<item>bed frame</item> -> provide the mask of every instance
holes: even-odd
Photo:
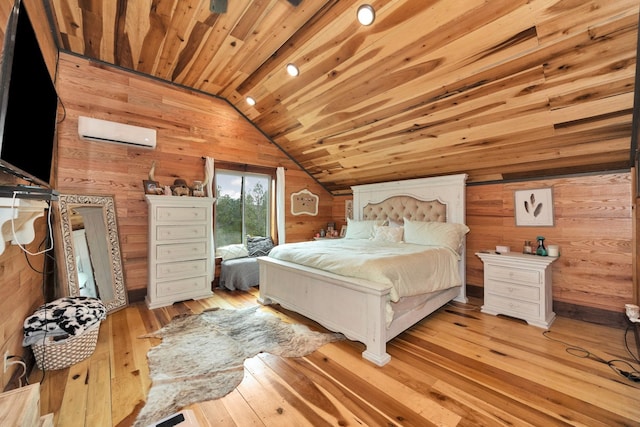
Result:
[[[386,349],[387,342],[428,315],[452,300],[467,303],[465,283],[465,247],[463,246],[459,270],[463,285],[432,293],[427,302],[410,311],[394,317],[393,321],[387,326],[386,315],[390,289],[388,285],[379,284],[356,278],[351,278],[267,257],[258,258],[260,273],[259,302],[266,305],[276,303],[287,309],[297,312],[317,322],[330,330],[342,333],[349,339],[362,342],[366,347],[362,357],[379,366],[385,365],[391,358]],[[466,174],[353,186],[354,220],[370,219],[399,218],[405,215],[422,220],[433,220],[465,224],[465,202]],[[425,214],[425,210],[431,210],[430,206],[426,208],[420,203],[402,203],[404,211],[399,211],[397,207],[390,207],[383,202],[398,196],[408,197],[420,201],[435,201],[444,208],[432,216]],[[418,213],[409,211],[415,206],[422,211]]]

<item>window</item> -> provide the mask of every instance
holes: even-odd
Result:
[[[220,247],[235,244],[246,243],[246,236],[270,236],[271,194],[272,176],[265,174],[216,169],[215,178],[216,188],[215,241],[216,247]]]

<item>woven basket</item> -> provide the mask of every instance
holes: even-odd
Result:
[[[36,361],[38,368],[42,370],[52,370],[63,369],[83,360],[92,355],[95,349],[98,337],[100,324],[102,322],[97,322],[81,334],[68,338],[64,340],[54,341],[53,337],[49,337],[43,342],[35,343],[31,345]]]

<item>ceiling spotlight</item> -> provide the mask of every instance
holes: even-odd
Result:
[[[247,96],[246,99],[247,104],[251,106],[254,106],[256,103],[255,99],[250,96]]]
[[[286,67],[287,73],[292,76],[295,77],[299,75],[299,71],[298,67],[294,64],[293,63],[289,63]]]
[[[372,6],[368,4],[364,4],[359,7],[357,11],[357,16],[358,20],[361,24],[366,26],[370,25],[374,22],[375,18],[375,11]]]

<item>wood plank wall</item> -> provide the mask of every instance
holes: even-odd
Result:
[[[515,251],[521,251],[524,240],[534,240],[539,235],[545,236],[547,244],[556,244],[560,246],[561,256],[553,265],[553,288],[554,308],[557,313],[592,321],[610,324],[614,319],[608,318],[610,313],[616,314],[617,323],[623,324],[624,304],[633,301],[633,254],[631,174],[624,172],[612,174],[579,176],[515,183],[469,186],[467,192],[467,222],[470,228],[467,251],[467,282],[472,285],[483,285],[482,262],[474,255],[478,250],[495,248],[499,243],[509,246]],[[553,227],[516,227],[514,217],[514,190],[552,188],[555,220]]]
[[[25,253],[17,246],[7,243],[5,250],[0,256],[0,355],[4,355],[7,350],[11,355],[25,356],[28,352],[22,347],[24,319],[45,301],[43,285],[44,280],[42,274],[45,256],[41,254],[33,256]],[[37,36],[43,50],[44,57],[51,74],[55,76],[57,53],[45,15],[42,0],[24,0],[29,14],[34,17]],[[38,218],[34,224],[36,234],[33,242],[25,246],[28,251],[34,253],[41,251],[47,235],[46,218]],[[6,25],[15,0],[0,0],[0,47],[4,42]],[[6,373],[0,371],[0,384],[3,390],[17,388],[16,378],[21,374],[21,368],[17,365]],[[28,184],[8,175],[1,175],[0,183],[5,185]]]
[[[140,291],[143,297],[147,283],[147,209],[142,184],[155,160],[155,179],[162,185],[171,185],[178,176],[190,182],[204,179],[204,155],[225,161],[271,167],[286,167],[286,191],[287,195],[305,188],[319,196],[319,214],[294,216],[290,212],[290,198],[286,199],[286,240],[290,242],[310,239],[315,229],[326,226],[331,217],[332,197],[229,104],[223,100],[124,71],[118,68],[88,61],[70,54],[61,54],[57,84],[58,93],[64,108],[64,120],[58,124],[57,188],[61,193],[96,194],[113,194],[115,198],[126,285],[128,291]],[[153,150],[122,145],[87,141],[78,137],[77,122],[80,115],[157,129],[157,147]]]
[[[560,245],[561,257],[553,265],[553,289],[554,309],[558,314],[602,324],[615,325],[625,325],[624,304],[634,301],[633,278],[633,198],[631,192],[631,172],[609,173],[510,183],[468,185],[466,193],[466,221],[471,230],[467,237],[466,270],[467,285],[480,288],[475,291],[481,297],[484,283],[482,261],[474,254],[480,250],[493,248],[497,245],[507,245],[514,251],[521,251],[525,240],[535,240],[538,235],[544,235],[546,244],[556,244]],[[552,188],[555,220],[553,227],[516,227],[514,213],[514,192],[520,189]],[[344,223],[344,204],[349,197],[334,197],[333,214],[337,223]]]
[[[5,250],[0,256],[0,355],[4,355],[8,351],[11,355],[24,356],[27,351],[22,347],[23,335],[23,325],[25,318],[34,312],[34,310],[44,302],[43,279],[42,273],[45,259],[43,254],[33,256],[25,254],[18,246],[7,243]],[[41,245],[46,237],[46,218],[38,218],[34,224],[36,235],[33,242],[25,246],[29,252],[36,253],[44,249]],[[2,389],[5,390],[17,387],[11,380],[13,376],[21,374],[21,370],[17,364],[14,369],[10,369],[7,373],[0,371]]]

